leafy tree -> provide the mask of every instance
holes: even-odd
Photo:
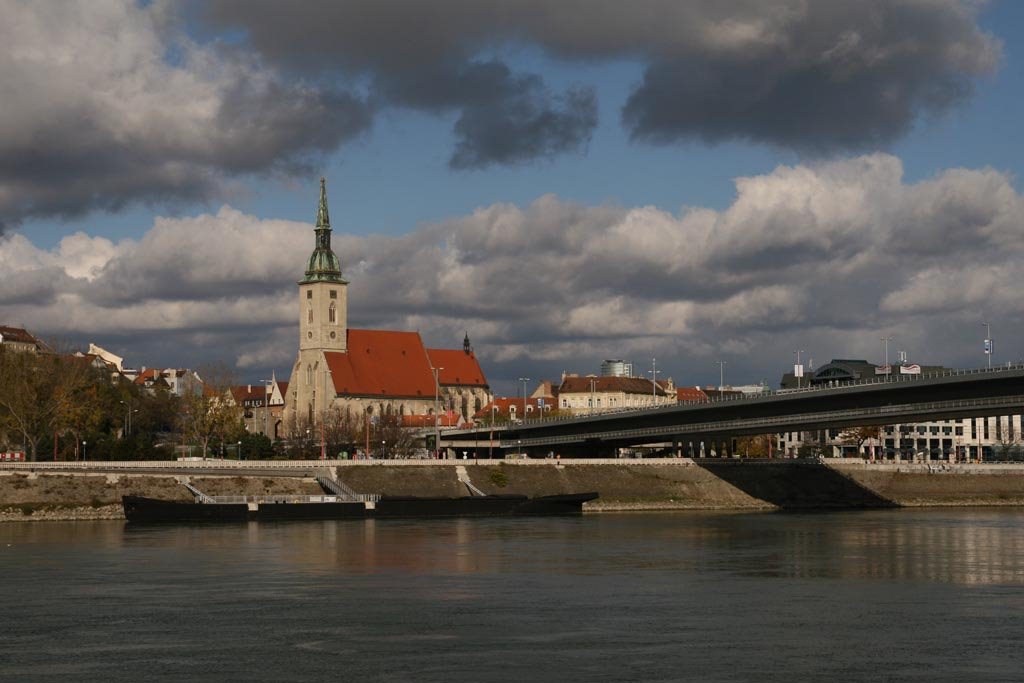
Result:
[[[859,454],[864,444],[870,440],[878,441],[880,436],[880,427],[876,426],[858,426],[848,428],[844,430],[838,435],[841,443],[856,446]]]
[[[227,443],[234,443],[244,432],[241,409],[230,396],[230,387],[235,383],[232,373],[222,364],[204,367],[198,373],[202,380],[190,375],[185,378],[183,393],[179,401],[178,426],[185,439],[201,446],[203,458],[208,456],[212,444],[218,444],[222,451]]]
[[[82,393],[96,378],[92,368],[81,359],[58,353],[39,353],[21,352],[0,348],[0,423],[6,432],[17,435],[26,448],[30,461],[37,461],[39,442],[78,420],[82,402],[87,398]]]

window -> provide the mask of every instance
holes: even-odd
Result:
[[[313,324],[313,310],[311,304],[308,308],[307,313],[307,322],[311,324],[312,322]]]
[[[312,299],[312,290],[307,290],[306,293],[306,298],[308,299]]]
[[[311,365],[307,365],[306,370],[306,384],[308,385],[312,384],[312,380],[313,370]]]
[[[328,315],[329,323],[336,324],[337,320],[336,321],[337,316],[336,311],[336,304],[332,302],[329,307]]]
[[[337,299],[337,291],[335,290],[330,290],[329,293],[329,298],[332,299]]]

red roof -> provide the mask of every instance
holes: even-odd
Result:
[[[440,385],[479,386],[488,386],[483,372],[473,352],[467,353],[463,350],[435,349],[428,349],[427,353],[432,367],[441,368],[438,376]]]
[[[708,401],[708,396],[698,387],[677,387],[677,401],[682,402],[704,402]]]
[[[563,380],[559,389],[560,395],[568,393],[613,392],[622,392],[634,394],[654,394],[655,390],[650,380],[644,378],[615,376],[587,377],[571,377],[567,376]],[[666,387],[667,381],[659,380],[657,384],[657,394],[663,396],[667,395]],[[590,385],[593,380],[593,389]]]
[[[435,385],[426,350],[418,333],[412,332],[349,329],[347,337],[348,352],[324,352],[337,394],[349,395],[416,398],[434,397]]]
[[[289,381],[278,381],[277,383],[280,392],[283,397],[287,394],[287,390],[289,385]]]
[[[246,401],[252,401],[261,406],[267,398],[266,393],[266,387],[262,385],[246,385],[244,386],[234,386],[230,387],[230,392],[236,404],[240,406]]]
[[[488,404],[475,414],[474,417],[486,419],[491,416],[492,410],[496,414],[502,416],[508,416],[513,413],[522,414],[525,400],[521,397],[495,397],[492,402]],[[526,397],[525,402],[528,414],[537,415],[534,411],[538,410],[541,400],[545,407],[545,413],[558,407],[550,398],[538,397]]]
[[[23,328],[7,326],[0,326],[0,335],[7,341],[34,344],[40,344],[37,339]]]
[[[418,427],[434,427],[435,423],[433,415],[402,415],[402,426],[415,428]],[[448,412],[440,414],[437,421],[438,427],[458,427],[461,416],[457,413]]]

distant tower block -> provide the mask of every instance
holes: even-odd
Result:
[[[601,376],[631,377],[633,369],[632,364],[619,359],[605,360],[601,363],[600,370]]]

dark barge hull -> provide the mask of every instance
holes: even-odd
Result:
[[[360,502],[307,503],[290,502],[249,504],[218,504],[171,501],[135,496],[122,496],[125,516],[129,522],[206,522],[410,518],[511,516],[516,515],[556,515],[581,514],[583,503],[598,498],[598,493],[579,493],[530,498],[519,495],[500,495],[454,498],[408,497],[383,497],[370,508]]]

